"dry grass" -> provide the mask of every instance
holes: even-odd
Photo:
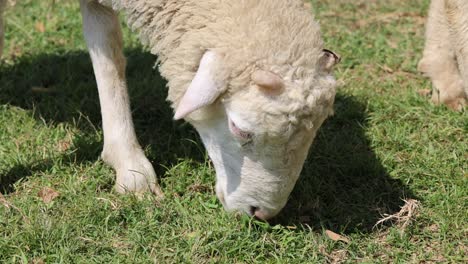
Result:
[[[378,221],[374,227],[376,227],[380,225],[387,224],[390,222],[399,227],[402,232],[407,228],[409,224],[415,220],[420,209],[421,203],[414,199],[407,199],[409,200],[404,200],[404,204],[399,211],[393,214],[384,214],[382,218]]]

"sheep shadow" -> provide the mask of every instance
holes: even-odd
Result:
[[[275,221],[281,224],[306,224],[317,229],[324,227],[343,232],[369,232],[383,213],[397,212],[403,203],[402,198],[414,196],[402,182],[391,178],[371,148],[370,142],[365,133],[366,122],[367,118],[365,105],[352,97],[339,95],[336,100],[335,109],[335,116],[326,121],[318,133],[305,164],[302,174],[284,210]],[[60,54],[43,54],[36,56],[23,56],[13,65],[0,65],[0,105],[6,104],[32,110],[34,117],[39,120],[45,120],[46,124],[70,123],[85,134],[75,138],[73,144],[77,150],[63,159],[75,163],[94,161],[98,158],[102,147],[102,138],[93,136],[100,131],[101,120],[99,102],[94,75],[89,57],[86,51],[73,51]],[[165,82],[154,68],[155,57],[136,48],[125,51],[127,58],[127,77],[135,127],[141,145],[146,146],[147,154],[159,176],[164,175],[166,168],[179,163],[181,158],[189,158],[202,164],[205,160],[205,154],[200,150],[201,142],[195,130],[186,123],[172,121],[173,112],[165,99],[167,95]],[[18,164],[0,176],[0,193],[14,192],[14,184],[20,180],[27,180],[28,175],[50,169],[53,163],[47,160],[39,160],[24,164]],[[190,140],[196,144],[186,144]],[[111,189],[112,183],[109,183],[107,188]]]
[[[370,141],[365,132],[368,118],[365,104],[350,96],[338,95],[335,104],[335,115],[327,120],[320,129],[312,146],[300,177],[293,191],[287,204],[280,215],[272,222],[287,225],[307,225],[317,230],[324,228],[344,233],[363,232],[371,232],[377,221],[382,218],[382,214],[392,214],[398,212],[404,204],[403,198],[414,198],[414,195],[409,188],[399,180],[391,178],[379,159],[372,149]]]
[[[70,123],[80,131],[80,135],[75,135],[72,144],[77,150],[62,159],[75,163],[92,162],[98,159],[102,148],[101,119],[99,100],[94,74],[89,56],[86,51],[73,51],[59,54],[42,54],[35,56],[27,55],[17,58],[14,65],[0,64],[0,105],[9,105],[32,111],[34,118],[52,126],[61,123]],[[135,127],[139,141],[146,149],[148,157],[153,164],[158,175],[164,175],[166,168],[178,163],[181,158],[188,157],[192,160],[204,163],[205,157],[199,148],[201,144],[194,129],[186,123],[172,121],[173,114],[169,104],[166,100],[167,94],[166,83],[154,67],[156,57],[138,48],[125,50],[127,61],[127,79]],[[54,164],[49,160],[36,160],[26,164],[17,164],[0,175],[0,193],[9,193],[14,191],[14,183],[20,180],[27,180],[28,176],[34,173],[48,170]],[[109,183],[109,190],[113,183]]]

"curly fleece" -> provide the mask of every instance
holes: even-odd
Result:
[[[158,58],[160,74],[167,79],[169,88],[168,100],[176,107],[195,74],[204,51],[211,50],[222,56],[222,66],[217,78],[228,79],[224,98],[253,85],[250,76],[257,69],[269,70],[280,76],[285,82],[287,90],[277,100],[260,102],[261,112],[268,113],[273,117],[279,114],[287,114],[292,117],[290,121],[296,120],[303,116],[325,117],[331,114],[333,101],[335,94],[335,82],[329,78],[328,73],[320,73],[318,63],[323,47],[319,25],[314,19],[310,11],[305,8],[303,0],[126,0],[98,0],[103,4],[125,13],[130,27],[139,33],[141,39]],[[315,119],[309,126],[319,125]]]

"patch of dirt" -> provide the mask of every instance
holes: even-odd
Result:
[[[188,190],[188,191],[192,192],[201,193],[205,193],[211,191],[211,187],[207,185],[199,184],[193,184],[187,188]]]
[[[56,198],[60,195],[58,192],[53,189],[49,187],[45,187],[39,191],[37,195],[41,198],[43,202],[47,204],[50,203]]]
[[[337,250],[333,250],[332,252],[328,253],[323,245],[322,244],[319,248],[320,253],[326,257],[327,261],[327,263],[333,264],[337,264],[344,263],[348,258],[348,253],[347,251],[343,249]]]

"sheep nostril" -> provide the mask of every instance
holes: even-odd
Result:
[[[256,212],[258,208],[254,206],[250,206],[249,212],[251,216],[255,216],[255,212]]]
[[[252,207],[253,213],[252,215],[257,219],[259,220],[266,221],[270,219],[272,215],[268,214],[269,213],[265,211],[260,208],[254,207]]]

